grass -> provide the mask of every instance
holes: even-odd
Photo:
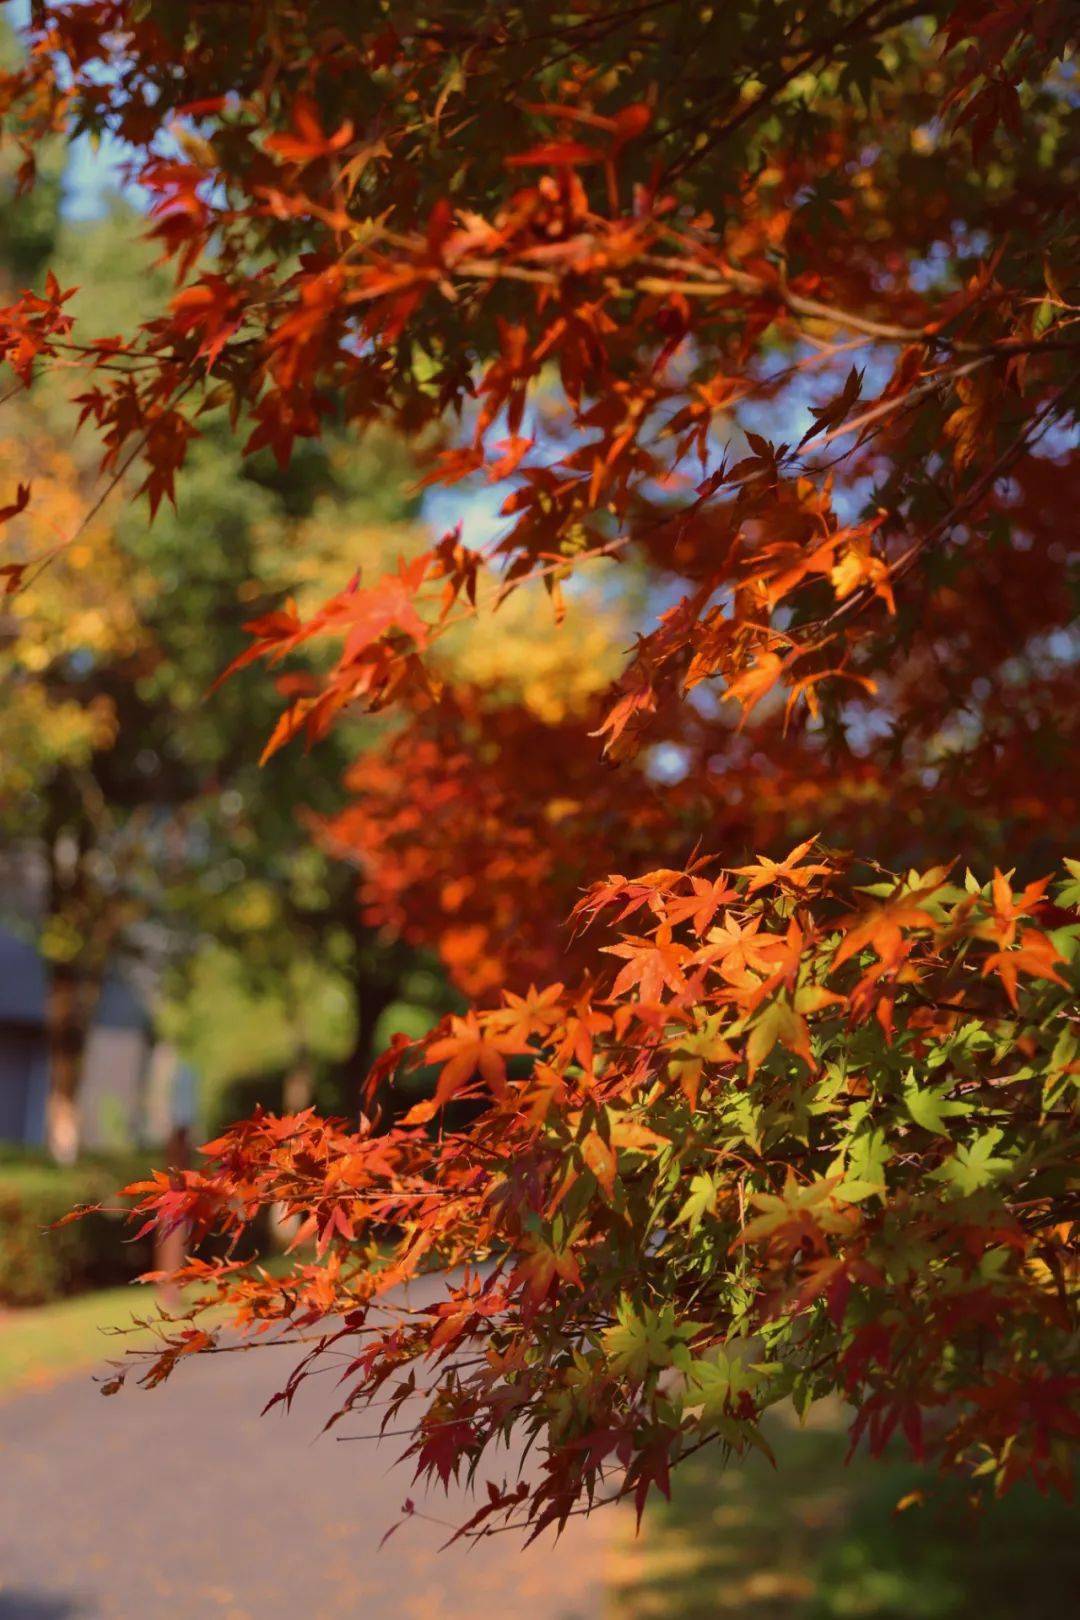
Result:
[[[109,1178],[111,1184],[117,1186],[147,1171],[161,1156],[145,1150],[89,1151],[82,1153],[76,1165],[58,1166],[44,1150],[0,1141],[0,1180],[18,1189],[48,1187],[60,1181],[75,1179],[95,1173]]]
[[[132,1318],[154,1317],[160,1296],[151,1285],[130,1284],[119,1287],[90,1291],[44,1305],[0,1311],[0,1398],[24,1388],[50,1383],[67,1374],[100,1367],[130,1351],[154,1342],[150,1330],[131,1330]],[[272,1254],[261,1257],[260,1265],[273,1275],[286,1275],[292,1262],[288,1255]],[[215,1305],[199,1323],[220,1321],[222,1308]],[[119,1337],[114,1330],[129,1330]]]
[[[0,1397],[24,1387],[50,1382],[66,1374],[104,1364],[137,1342],[134,1334],[121,1341],[109,1335],[108,1330],[130,1326],[132,1317],[151,1314],[156,1296],[151,1287],[131,1285],[87,1293],[42,1306],[0,1313]]]
[[[1080,1543],[1069,1504],[1020,1490],[976,1515],[960,1489],[945,1487],[902,1460],[843,1462],[846,1446],[840,1410],[821,1411],[806,1428],[775,1414],[768,1433],[780,1468],[755,1455],[744,1464],[722,1472],[702,1452],[672,1476],[672,1500],[648,1510],[640,1538],[625,1545],[616,1561],[609,1620],[906,1620],[1044,1620],[1061,1610],[1063,1595],[1080,1584]],[[927,1492],[924,1504],[896,1513],[897,1501],[921,1486]]]

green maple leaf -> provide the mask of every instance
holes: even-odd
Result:
[[[689,1193],[675,1220],[674,1225],[688,1224],[692,1233],[696,1232],[705,1215],[714,1211],[718,1189],[715,1180],[707,1173],[698,1173],[692,1179]]]
[[[876,1190],[882,1190],[886,1184],[885,1167],[891,1157],[891,1153],[883,1131],[879,1128],[861,1130],[849,1141],[846,1157],[846,1176],[844,1187],[850,1189],[852,1183],[868,1184]],[[854,1196],[849,1189],[847,1195],[849,1199]]]
[[[639,1317],[630,1302],[622,1301],[618,1311],[618,1324],[606,1330],[603,1336],[604,1349],[613,1370],[642,1381],[653,1368],[662,1369],[687,1360],[684,1343],[701,1329],[697,1323],[677,1325],[673,1308],[665,1305],[658,1313],[646,1306]]]
[[[952,1134],[945,1120],[951,1117],[966,1115],[969,1111],[964,1103],[946,1100],[950,1088],[948,1084],[930,1088],[921,1088],[916,1084],[913,1072],[909,1071],[904,1092],[904,1102],[911,1119],[918,1125],[936,1135],[948,1137]]]
[[[1003,1137],[1003,1132],[996,1127],[984,1133],[969,1144],[958,1147],[955,1155],[934,1174],[936,1178],[950,1183],[960,1195],[967,1196],[990,1184],[1012,1168],[1011,1160],[996,1155],[995,1151]]]
[[[1055,892],[1057,903],[1064,909],[1069,909],[1080,906],[1080,860],[1066,858],[1063,863],[1070,874],[1070,879],[1058,887]]]

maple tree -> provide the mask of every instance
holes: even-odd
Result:
[[[0,349],[19,388],[50,366],[76,370],[83,422],[102,439],[106,478],[138,465],[151,515],[167,500],[206,411],[227,406],[249,449],[288,458],[332,423],[360,433],[386,425],[415,440],[429,487],[498,488],[502,525],[489,547],[468,545],[460,526],[383,573],[365,567],[330,601],[260,614],[233,671],[265,662],[286,701],[265,753],[322,741],[343,716],[380,715],[386,744],[352,773],[353,803],[317,835],[363,864],[362,903],[377,925],[434,945],[476,1006],[378,1060],[360,1127],[301,1115],[254,1118],[206,1147],[207,1165],[135,1188],[146,1221],[239,1233],[268,1202],[293,1212],[318,1253],[284,1278],[194,1255],[183,1272],[254,1330],[324,1331],[283,1396],[340,1340],[353,1343],[341,1413],[381,1401],[384,1428],[403,1421],[420,1475],[485,1479],[499,1440],[520,1427],[538,1442],[535,1472],[489,1488],[468,1533],[554,1523],[612,1493],[644,1498],[695,1445],[745,1451],[766,1405],[841,1389],[874,1450],[900,1430],[917,1453],[993,1481],[1067,1485],[1076,1424],[1071,1349],[1077,872],[1050,884],[1075,829],[1075,663],[1068,535],[1076,482],[1075,150],[1069,126],[1070,7],[1049,0],[692,5],[656,0],[565,6],[251,4],[245,8],[90,0],[36,7],[24,64],[0,81],[0,111],[32,184],[36,145],[59,131],[107,132],[126,143],[175,292],[132,339],[86,331],[54,276],[0,312]],[[540,705],[511,671],[453,658],[455,641],[525,600],[552,639],[591,593],[619,636],[614,678]],[[219,1330],[193,1320],[167,1329],[147,1381],[215,1344]],[[417,1064],[437,1066],[436,1093],[395,1120],[394,1080]],[[400,1285],[434,1268],[451,1274],[437,1304],[403,1303]]]

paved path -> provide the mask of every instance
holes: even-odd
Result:
[[[525,1552],[511,1536],[499,1536],[474,1548],[438,1549],[446,1533],[414,1520],[403,1525],[380,1554],[378,1544],[410,1489],[409,1472],[393,1464],[400,1446],[317,1438],[327,1394],[317,1388],[299,1398],[291,1414],[258,1415],[267,1396],[281,1386],[295,1351],[267,1350],[191,1363],[155,1392],[129,1389],[107,1400],[85,1374],[0,1401],[0,1620],[278,1620],[489,1620],[492,1611],[510,1609],[513,1620],[602,1620],[606,1564],[616,1527],[608,1514],[572,1525],[555,1550],[547,1539]],[[431,1511],[454,1516],[441,1498]]]

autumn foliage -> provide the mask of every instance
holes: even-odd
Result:
[[[594,986],[532,988],[389,1057],[440,1064],[437,1091],[390,1130],[351,1130],[307,1116],[248,1120],[207,1146],[205,1168],[136,1185],[146,1220],[240,1235],[269,1201],[280,1201],[319,1256],[286,1280],[192,1260],[184,1279],[225,1290],[245,1327],[305,1329],[340,1314],[290,1381],[286,1401],[325,1351],[352,1344],[334,1420],[374,1403],[385,1429],[409,1422],[418,1472],[443,1480],[498,1467],[498,1446],[519,1425],[541,1445],[542,1466],[528,1483],[493,1481],[472,1525],[524,1521],[536,1530],[609,1493],[632,1492],[638,1505],[686,1451],[711,1441],[735,1454],[760,1445],[759,1413],[786,1395],[800,1406],[839,1388],[855,1408],[852,1436],[879,1452],[898,1429],[919,1456],[991,1476],[999,1489],[1022,1476],[1067,1487],[1076,1382],[1067,1351],[1068,1182],[1073,1149],[1069,1105],[1079,1050],[1067,1013],[1076,928],[1046,934],[1032,920],[1046,905],[1046,883],[955,886],[941,870],[872,884],[855,903],[835,864],[802,845],[782,862],[609,880],[588,892],[578,909],[617,966]],[[457,1276],[435,1304],[410,1307],[400,1288],[435,1265]],[[216,1336],[188,1326],[154,1360],[152,1382]],[[471,1098],[483,1107],[465,1129],[426,1129],[451,1101]],[[512,1063],[527,1054],[528,1076],[513,1080]]]
[[[377,926],[434,948],[475,1007],[418,1042],[395,1041],[370,1078],[361,1126],[302,1116],[248,1120],[208,1146],[203,1170],[165,1173],[136,1189],[145,1221],[237,1235],[269,1204],[285,1205],[317,1252],[285,1278],[195,1255],[184,1273],[255,1332],[322,1332],[283,1398],[330,1347],[351,1349],[341,1413],[376,1403],[385,1427],[405,1427],[421,1475],[490,1481],[470,1530],[556,1523],[612,1493],[644,1498],[698,1444],[745,1452],[767,1405],[841,1391],[854,1409],[852,1439],[880,1450],[898,1431],[918,1455],[1006,1486],[1022,1476],[1067,1488],[1076,1422],[1072,1366],[1078,873],[1064,862],[1077,819],[1070,534],[1076,508],[1075,157],[1067,121],[1070,6],[1048,0],[692,6],[661,0],[572,5],[186,4],[85,0],[37,7],[24,65],[0,81],[0,112],[32,185],[35,146],[57,131],[108,130],[125,142],[176,292],[131,341],[78,329],[53,278],[0,313],[0,350],[17,388],[63,366],[107,479],[135,478],[153,511],[171,498],[202,413],[227,405],[248,449],[288,461],[298,438],[389,426],[412,441],[425,487],[498,488],[502,523],[489,546],[470,546],[460,526],[373,578],[365,568],[313,613],[287,602],[256,620],[230,679],[278,679],[283,711],[265,752],[273,771],[347,715],[380,714],[384,740],[352,773],[349,806],[311,833],[362,867],[360,903]],[[545,705],[506,673],[466,676],[453,648],[523,602],[545,643],[568,633],[584,600],[616,673]],[[219,1333],[194,1321],[167,1330],[150,1382]],[[532,1473],[503,1482],[496,1443],[518,1429],[536,1438]],[[410,1069],[436,1069],[434,1097],[403,1111],[398,1083]],[[410,1302],[401,1285],[432,1270],[449,1274],[434,1304]]]

